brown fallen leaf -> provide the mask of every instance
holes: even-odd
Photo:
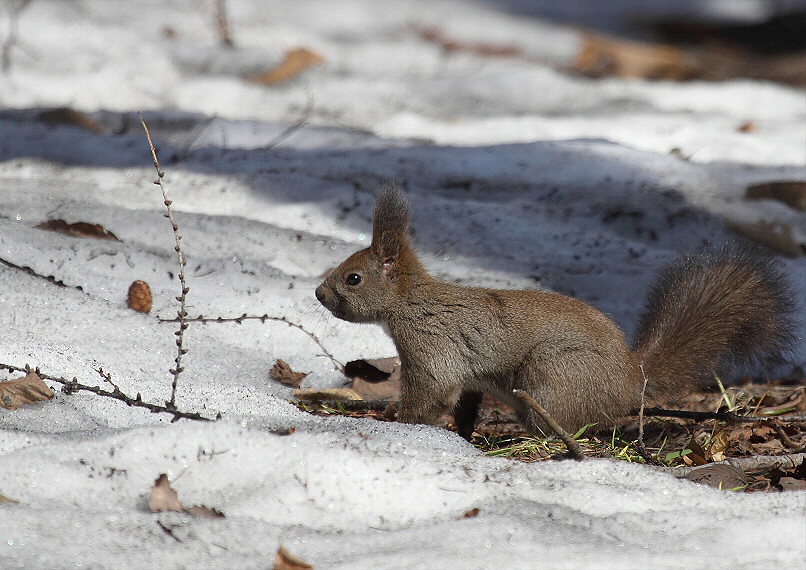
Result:
[[[480,509],[478,508],[473,508],[457,518],[457,520],[472,518],[476,517],[480,513]]]
[[[573,65],[575,71],[592,77],[615,76],[623,78],[635,78],[681,80],[691,77],[695,71],[695,65],[683,51],[675,47],[667,45],[655,45],[623,40],[590,34],[583,36],[583,45]]]
[[[176,491],[172,488],[168,479],[167,475],[163,473],[159,475],[152,487],[148,504],[151,512],[184,512],[202,518],[224,518],[224,514],[219,511],[203,506],[184,507],[179,500]]]
[[[283,61],[277,66],[265,72],[249,76],[247,81],[267,85],[275,85],[290,80],[309,68],[323,63],[326,61],[324,57],[317,53],[306,48],[299,48],[287,52]]]
[[[39,401],[45,401],[53,398],[54,394],[34,371],[30,371],[25,377],[4,382],[0,382],[0,407],[11,410],[15,410],[21,405],[33,404]]]
[[[62,107],[54,109],[40,112],[38,116],[39,120],[49,125],[64,125],[75,126],[91,132],[95,134],[104,134],[101,125],[84,114],[67,107]]]
[[[152,307],[152,294],[148,283],[140,280],[136,280],[130,286],[127,296],[127,306],[136,311],[144,313],[149,313]]]
[[[155,512],[176,511],[180,512],[184,511],[184,507],[179,500],[176,492],[170,485],[167,475],[163,473],[159,475],[151,489],[151,493],[148,504],[151,512]]]
[[[319,390],[296,390],[292,392],[292,395],[300,400],[306,401],[339,400],[362,400],[361,395],[349,388],[327,388]]]
[[[225,518],[223,513],[215,509],[213,509],[203,506],[193,506],[184,509],[184,511],[190,514],[199,518]]]
[[[307,375],[307,373],[295,372],[291,368],[285,361],[278,359],[269,373],[269,377],[289,387],[298,388],[303,380]]]
[[[443,30],[437,27],[419,27],[415,26],[415,31],[420,38],[436,45],[446,52],[460,52],[489,57],[521,57],[525,55],[522,49],[513,45],[500,45],[484,42],[472,42],[464,41],[452,38],[445,34]]]
[[[69,223],[60,219],[43,222],[34,227],[38,229],[57,232],[74,237],[100,239],[115,241],[120,241],[113,233],[106,230],[100,225],[83,222]]]
[[[4,496],[5,495],[0,494],[0,504],[5,503],[11,503],[18,504],[18,501],[9,498]]]
[[[763,220],[753,223],[749,223],[726,220],[726,224],[730,229],[743,236],[791,257],[798,257],[806,255],[806,243],[797,237],[789,224],[778,222],[771,222]]]
[[[686,478],[694,482],[711,486],[724,490],[739,489],[743,488],[747,485],[748,481],[744,471],[732,465],[725,463],[720,463],[716,464],[710,464],[691,471]]]
[[[273,570],[311,570],[313,567],[292,554],[281,545],[276,554],[273,566]]]
[[[748,120],[739,125],[736,130],[741,133],[750,133],[755,131],[755,124],[753,120]]]
[[[351,387],[365,399],[400,399],[400,362],[398,357],[373,360],[359,360],[350,362],[345,365],[344,372],[346,376],[352,380]]]
[[[794,209],[801,211],[806,211],[806,182],[798,181],[780,181],[778,182],[770,182],[750,186],[746,188],[746,197],[749,199],[771,199],[784,203]]]

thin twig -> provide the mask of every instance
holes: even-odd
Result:
[[[0,257],[0,263],[14,269],[16,269],[34,277],[42,279],[60,287],[66,288],[70,288],[70,286],[52,276],[46,276],[38,273],[28,266],[21,266]],[[73,287],[83,292],[83,288],[80,286]]]
[[[230,33],[229,20],[227,15],[226,0],[216,0],[216,25],[221,45],[228,47],[232,47],[234,44]]]
[[[644,415],[646,399],[646,390],[648,381],[642,361],[639,366],[643,379],[643,383],[641,395],[641,402],[639,412],[639,430],[638,439],[635,446],[638,453],[648,464],[657,465],[659,464],[657,460],[651,456],[651,455],[647,450],[644,443]]]
[[[175,407],[176,394],[179,375],[185,369],[181,366],[182,356],[188,352],[183,347],[184,333],[188,326],[186,322],[186,296],[189,291],[185,278],[185,268],[186,262],[181,247],[180,241],[182,237],[178,232],[178,226],[174,218],[171,206],[172,202],[168,198],[163,182],[164,173],[161,168],[150,133],[142,114],[138,112],[139,117],[147,138],[158,177],[154,183],[160,187],[167,212],[165,216],[170,220],[175,238],[175,249],[178,258],[179,270],[178,276],[181,287],[181,295],[175,298],[181,303],[177,313],[179,328],[175,333],[176,337],[177,353],[175,360],[175,367],[169,370],[173,377],[170,400],[167,405],[170,409]]]
[[[806,422],[806,416],[789,416],[785,415],[773,416],[769,415],[755,416],[739,416],[732,412],[703,412],[679,410],[670,410],[654,407],[648,408],[644,411],[645,416],[662,417],[669,417],[687,419],[692,419],[698,421],[712,419],[720,421],[742,423],[752,423],[762,421],[770,421],[776,419],[784,420],[791,423],[795,422],[799,423]]]
[[[314,96],[310,88],[306,88],[306,105],[302,112],[300,119],[295,123],[289,126],[269,143],[265,148],[266,151],[277,146],[286,139],[306,125],[312,113],[314,105]]]
[[[7,34],[2,46],[0,57],[0,69],[4,74],[9,72],[11,65],[11,54],[12,48],[16,46],[17,42],[17,36],[19,27],[18,23],[20,15],[33,0],[20,0],[15,2],[9,2],[9,25]]]
[[[194,412],[185,412],[172,407],[164,406],[143,401],[139,393],[133,398],[125,394],[116,387],[114,391],[105,390],[97,386],[91,386],[80,383],[75,377],[71,380],[61,377],[53,376],[42,372],[38,368],[33,369],[40,378],[62,384],[62,393],[71,394],[78,391],[88,391],[98,395],[115,399],[125,403],[130,406],[148,409],[153,413],[165,413],[173,416],[172,422],[182,419],[189,419],[203,421],[212,421],[211,419]],[[5,369],[11,372],[20,372],[28,374],[30,367],[21,367],[0,363],[0,369]],[[102,375],[105,379],[107,375]]]
[[[557,423],[554,419],[530,394],[522,390],[513,390],[514,395],[522,400],[530,406],[538,415],[545,424],[563,441],[572,457],[578,460],[587,459],[579,444],[573,437]]]
[[[343,370],[344,364],[337,360],[324,346],[319,338],[313,333],[309,331],[303,326],[289,320],[285,317],[276,317],[267,315],[257,316],[244,314],[239,317],[226,317],[206,318],[201,315],[194,318],[185,318],[185,323],[198,322],[207,324],[212,323],[233,323],[242,324],[243,321],[250,320],[259,320],[263,323],[268,320],[272,321],[281,322],[289,326],[297,329],[304,333],[316,343],[323,352],[325,356],[331,360],[337,370]],[[159,318],[159,322],[163,323],[172,322],[178,322],[177,318],[169,319]]]

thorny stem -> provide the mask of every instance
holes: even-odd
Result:
[[[195,322],[206,323],[220,323],[233,322],[239,324],[246,320],[259,320],[263,323],[268,320],[280,322],[297,329],[304,333],[317,344],[327,358],[329,358],[337,370],[343,370],[344,365],[333,356],[324,346],[319,338],[313,333],[309,331],[301,325],[291,321],[284,317],[276,317],[265,314],[261,316],[256,316],[244,314],[239,317],[228,317],[206,318],[201,315],[195,318],[185,318],[185,323]],[[170,322],[178,322],[178,319],[166,319],[160,318],[159,322],[163,323]]]
[[[100,370],[98,372],[106,382],[112,383],[114,390],[109,391],[97,386],[91,386],[79,383],[75,377],[71,380],[61,377],[56,377],[42,372],[37,368],[33,371],[41,378],[62,384],[62,393],[71,394],[77,391],[89,391],[101,396],[109,397],[125,403],[130,406],[144,408],[154,413],[166,413],[173,416],[172,423],[182,418],[203,421],[212,421],[211,419],[194,412],[183,412],[172,406],[163,406],[143,401],[139,393],[133,398],[122,392],[111,380],[111,375]],[[0,369],[5,369],[11,372],[21,372],[26,374],[31,370],[27,366],[23,368],[12,365],[0,363]]]
[[[181,295],[175,298],[181,304],[176,316],[180,326],[175,333],[176,337],[177,353],[175,360],[175,367],[169,370],[173,377],[170,401],[166,404],[171,409],[175,408],[176,393],[179,376],[184,369],[181,365],[183,355],[188,352],[183,347],[184,332],[187,328],[186,295],[189,291],[185,278],[185,268],[186,262],[181,247],[180,241],[182,237],[178,232],[178,226],[174,218],[171,206],[172,202],[168,198],[163,182],[164,173],[161,168],[150,133],[142,114],[138,112],[139,117],[147,138],[158,177],[154,183],[160,187],[167,212],[165,216],[170,220],[175,238],[175,250],[178,256],[179,270],[178,276],[181,287]]]

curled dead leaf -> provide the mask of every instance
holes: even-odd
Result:
[[[127,306],[136,311],[144,313],[149,313],[152,307],[152,294],[148,283],[140,280],[135,280],[130,286],[127,296]]]
[[[151,492],[148,504],[150,512],[184,512],[200,518],[224,518],[224,514],[217,510],[202,506],[184,507],[179,500],[176,491],[172,488],[168,479],[167,475],[163,473],[159,475],[151,489]]]
[[[372,360],[359,360],[350,362],[345,365],[344,372],[346,376],[352,380],[351,387],[365,399],[400,399],[400,362],[398,357]]]
[[[44,401],[52,399],[54,395],[50,389],[34,371],[30,371],[25,377],[0,383],[0,407],[11,410],[15,410],[21,405],[33,404],[39,401]]]
[[[289,80],[311,67],[322,64],[326,61],[324,57],[317,53],[306,48],[299,48],[287,52],[283,61],[277,66],[265,72],[249,76],[248,80],[252,82],[267,85],[275,85]]]
[[[289,387],[298,388],[303,380],[307,375],[307,373],[295,372],[291,368],[285,361],[278,359],[269,373],[269,377]]]
[[[470,510],[469,510],[462,515],[457,518],[457,520],[472,518],[475,518],[480,513],[480,509],[478,508],[474,508]]]
[[[155,512],[176,511],[180,512],[184,511],[184,507],[179,500],[176,492],[170,485],[167,475],[163,473],[159,475],[151,489],[151,493],[148,504],[151,512]]]
[[[96,134],[103,134],[102,126],[88,116],[73,109],[66,107],[61,107],[54,109],[40,112],[38,116],[39,120],[49,125],[66,125],[78,127]]]
[[[74,237],[83,238],[101,239],[115,241],[121,241],[112,232],[108,231],[99,224],[93,224],[85,222],[68,223],[60,218],[43,222],[34,227],[38,229],[60,233]]]
[[[5,503],[11,503],[18,504],[18,501],[9,498],[1,494],[0,495],[0,504]]]
[[[320,390],[296,390],[292,392],[292,395],[300,400],[306,401],[339,400],[362,400],[362,396],[350,388],[327,388]]]
[[[276,554],[273,566],[273,570],[311,570],[313,567],[292,554],[281,545]]]

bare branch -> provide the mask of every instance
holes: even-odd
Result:
[[[212,421],[211,419],[194,412],[185,412],[177,409],[173,406],[169,407],[143,401],[139,393],[133,398],[125,394],[113,383],[114,390],[110,391],[97,386],[91,386],[80,383],[75,377],[71,380],[62,377],[58,377],[42,373],[37,367],[35,371],[40,378],[58,383],[62,385],[61,391],[66,394],[70,394],[80,391],[88,391],[98,395],[115,399],[123,402],[129,406],[147,409],[153,413],[166,413],[173,416],[172,422],[182,419],[189,419],[203,421]],[[0,369],[5,369],[11,372],[21,372],[26,373],[31,369],[27,367],[19,367],[12,365],[0,363]],[[99,370],[103,380],[111,383],[111,376]]]
[[[147,138],[158,178],[154,183],[159,186],[162,192],[164,204],[167,211],[166,217],[170,220],[175,240],[175,249],[178,258],[179,270],[178,276],[181,287],[181,294],[176,298],[180,305],[177,315],[179,327],[175,333],[176,337],[177,355],[175,359],[175,367],[169,370],[173,377],[170,400],[167,404],[169,408],[175,408],[176,393],[179,376],[184,369],[181,364],[183,355],[188,351],[183,348],[184,332],[188,326],[186,322],[186,295],[189,291],[185,278],[185,268],[186,262],[181,247],[180,241],[182,237],[178,232],[178,226],[174,218],[171,206],[172,202],[168,198],[163,182],[164,173],[161,168],[150,133],[141,112],[137,112]]]
[[[272,321],[281,322],[291,327],[298,329],[314,341],[319,347],[327,358],[329,358],[337,370],[343,370],[344,364],[337,360],[324,346],[319,338],[313,333],[309,331],[303,326],[289,320],[285,317],[276,317],[265,314],[261,316],[256,316],[244,314],[238,317],[226,317],[206,318],[201,315],[195,318],[185,318],[185,323],[198,322],[206,324],[213,323],[231,323],[242,324],[243,321],[250,320],[259,320],[263,323],[268,320]],[[170,322],[178,322],[178,319],[166,319],[160,318],[159,322],[163,323]]]

